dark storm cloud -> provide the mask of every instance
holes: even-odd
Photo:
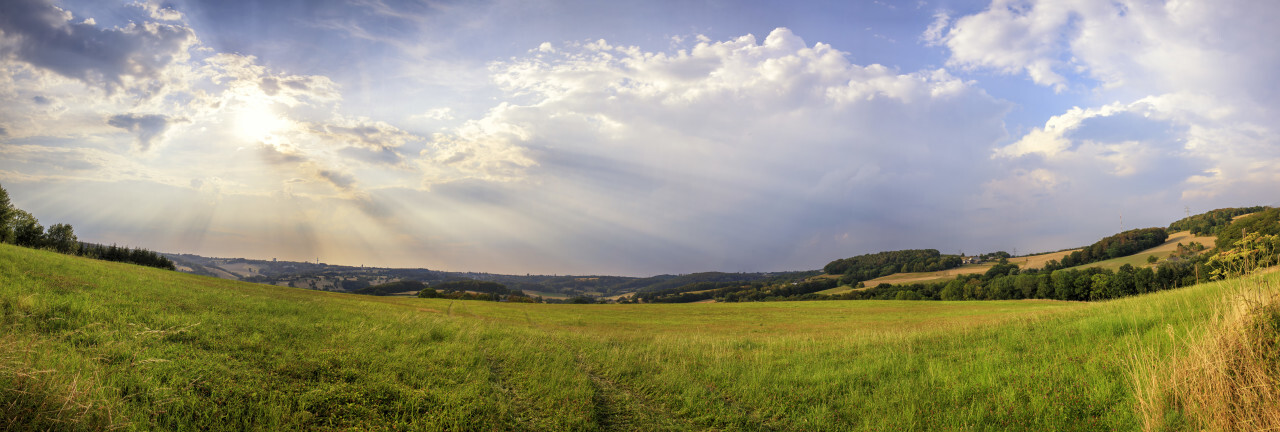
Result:
[[[89,84],[103,86],[110,93],[124,86],[126,76],[138,79],[155,78],[168,65],[185,54],[186,48],[195,42],[195,35],[190,29],[182,26],[152,23],[140,24],[133,23],[121,28],[103,29],[90,22],[74,22],[71,14],[44,0],[7,0],[0,3],[0,29],[6,42],[0,50],[2,54]]]

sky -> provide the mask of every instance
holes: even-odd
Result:
[[[15,204],[46,224],[70,223],[81,240],[200,255],[499,273],[651,275],[712,271],[775,271],[817,269],[834,259],[887,250],[931,248],[947,253],[1044,252],[1085,245],[1125,229],[1164,226],[1181,217],[1221,207],[1276,205],[1280,171],[1280,49],[1280,2],[1187,0],[654,1],[496,0],[486,1],[2,0],[0,12],[0,182]]]

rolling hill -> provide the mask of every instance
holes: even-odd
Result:
[[[1214,245],[1216,238],[1211,236],[1196,236],[1187,231],[1181,231],[1170,234],[1168,239],[1162,244],[1128,256],[1095,262],[1078,266],[1082,268],[1103,268],[1115,270],[1127,263],[1136,267],[1149,266],[1147,258],[1153,255],[1160,259],[1166,259],[1175,251],[1178,244],[1200,243],[1211,249]],[[865,281],[865,286],[876,286],[880,284],[901,284],[943,282],[953,279],[958,275],[983,274],[996,264],[990,261],[976,264],[967,264],[954,269],[932,272],[900,273]],[[1073,249],[1061,251],[1009,258],[1007,262],[1017,265],[1023,269],[1041,269],[1047,262],[1061,260],[1064,256],[1081,249]]]
[[[1247,338],[1276,334],[1251,317],[1279,317],[1272,305],[1280,277],[1270,274],[1103,302],[1015,301],[922,302],[852,301],[715,304],[553,305],[360,296],[231,281],[0,245],[0,415],[10,430],[788,430],[984,429],[1049,430],[1220,429],[1214,406],[1235,407],[1234,422],[1278,416],[1275,388],[1228,380],[1257,371],[1243,354],[1216,345],[1244,338],[1244,347],[1266,347]],[[1228,388],[1225,399],[1189,388]],[[1214,376],[1202,363],[1236,368]]]

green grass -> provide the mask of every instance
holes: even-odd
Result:
[[[89,260],[0,245],[0,425],[0,429],[123,430],[1132,430],[1140,427],[1133,387],[1134,351],[1158,358],[1180,355],[1186,344],[1168,335],[1185,333],[1208,321],[1230,289],[1218,283],[1101,303],[1038,301],[968,302],[841,301],[716,304],[555,305],[358,296],[243,283]]]
[[[1079,268],[1102,268],[1115,271],[1126,264],[1130,265],[1136,268],[1153,267],[1147,260],[1149,255],[1154,255],[1161,260],[1165,259],[1172,253],[1168,251],[1156,252],[1140,253],[1133,255],[1100,261],[1079,266]]]

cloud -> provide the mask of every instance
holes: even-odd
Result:
[[[145,152],[149,150],[157,139],[161,138],[173,123],[186,123],[190,121],[185,118],[173,118],[158,114],[136,114],[130,113],[114,115],[106,119],[109,125],[129,131],[135,135],[137,144],[140,151]]]
[[[391,151],[410,142],[424,140],[422,138],[402,130],[384,122],[364,119],[345,119],[339,118],[334,122],[323,124],[313,124],[310,129],[313,134],[354,147],[363,148],[376,151]]]
[[[258,146],[259,153],[263,161],[271,165],[298,164],[307,161],[307,158],[296,151],[292,149],[284,149],[274,146],[266,144],[262,144]]]
[[[146,180],[163,183],[170,181],[165,176],[131,158],[97,149],[74,146],[74,141],[54,146],[7,143],[0,147],[0,171],[5,171],[13,178],[25,183],[55,181],[103,181]]]
[[[945,31],[931,27],[922,38],[942,43],[949,49],[948,67],[1023,75],[1033,82],[1062,92],[1088,96],[1086,101],[1115,101],[1067,109],[993,152],[992,158],[1011,174],[984,184],[984,206],[1022,215],[1022,220],[1054,220],[1071,215],[1043,209],[1079,208],[1081,202],[1125,212],[1125,219],[1166,223],[1187,206],[1208,210],[1216,207],[1265,204],[1266,188],[1280,178],[1280,133],[1271,120],[1280,113],[1280,90],[1266,71],[1280,70],[1280,53],[1260,41],[1280,39],[1280,30],[1272,24],[1280,15],[1280,4],[1234,1],[995,0],[982,12],[956,18]],[[1117,228],[1081,212],[1081,219],[1094,220],[1100,235]]]
[[[338,188],[345,190],[352,188],[356,181],[353,176],[345,173],[326,169],[321,169],[316,171],[316,174],[321,178]]]
[[[443,107],[431,109],[421,114],[413,116],[413,118],[419,118],[433,120],[452,120],[455,118],[453,109],[449,107]]]
[[[933,223],[942,212],[963,212],[983,182],[991,180],[993,143],[1006,136],[1001,119],[1008,106],[942,69],[902,72],[880,65],[851,64],[848,55],[824,43],[809,44],[786,28],[778,28],[761,40],[751,35],[716,42],[702,36],[691,49],[654,52],[601,40],[563,44],[553,53],[534,50],[527,57],[491,64],[491,74],[507,95],[484,116],[434,136],[422,154],[421,169],[433,193],[459,182],[503,184],[505,208],[517,209],[507,227],[554,236],[555,241],[595,251],[624,263],[667,256],[673,259],[637,271],[808,267],[831,256],[898,247],[956,229],[948,223]],[[589,244],[595,238],[633,245],[630,251]],[[577,252],[544,253],[546,259],[570,260]],[[530,248],[541,235],[527,235]],[[593,265],[612,266],[602,257]],[[894,203],[877,211],[875,203]]]
[[[156,0],[149,0],[144,2],[134,3],[133,6],[138,7],[147,12],[149,16],[153,19],[165,21],[181,21],[185,18],[181,12],[168,5],[163,4]]]
[[[921,35],[920,39],[929,46],[936,46],[941,45],[944,41],[945,31],[950,23],[950,13],[944,10],[940,10],[933,13],[934,20]]]
[[[327,77],[319,75],[294,75],[270,71],[266,66],[258,64],[257,57],[225,53],[219,53],[204,59],[205,72],[213,83],[227,87],[228,94],[235,96],[257,93],[263,94],[273,101],[290,106],[331,104],[342,99],[341,92],[337,84]]]
[[[142,87],[154,91],[163,70],[171,64],[183,62],[189,57],[187,50],[198,42],[192,30],[182,25],[154,23],[131,23],[123,27],[107,29],[99,28],[92,19],[74,23],[72,14],[44,0],[15,0],[4,2],[0,7],[0,28],[4,42],[0,47],[0,54],[112,92],[125,88]]]
[[[1261,42],[1280,38],[1280,29],[1270,23],[1280,15],[1280,4],[1255,2],[1243,0],[1163,2],[1089,0],[994,0],[985,11],[956,19],[941,40],[950,50],[948,65],[976,69],[989,69],[1004,73],[1024,73],[1036,83],[1063,90],[1073,81],[1106,89],[1122,89],[1141,96],[1191,90],[1257,102],[1273,101],[1280,91],[1268,86],[1252,87],[1270,80],[1265,72],[1280,66],[1280,56]],[[932,25],[925,35],[939,33]],[[1081,81],[1084,76],[1094,82]]]

